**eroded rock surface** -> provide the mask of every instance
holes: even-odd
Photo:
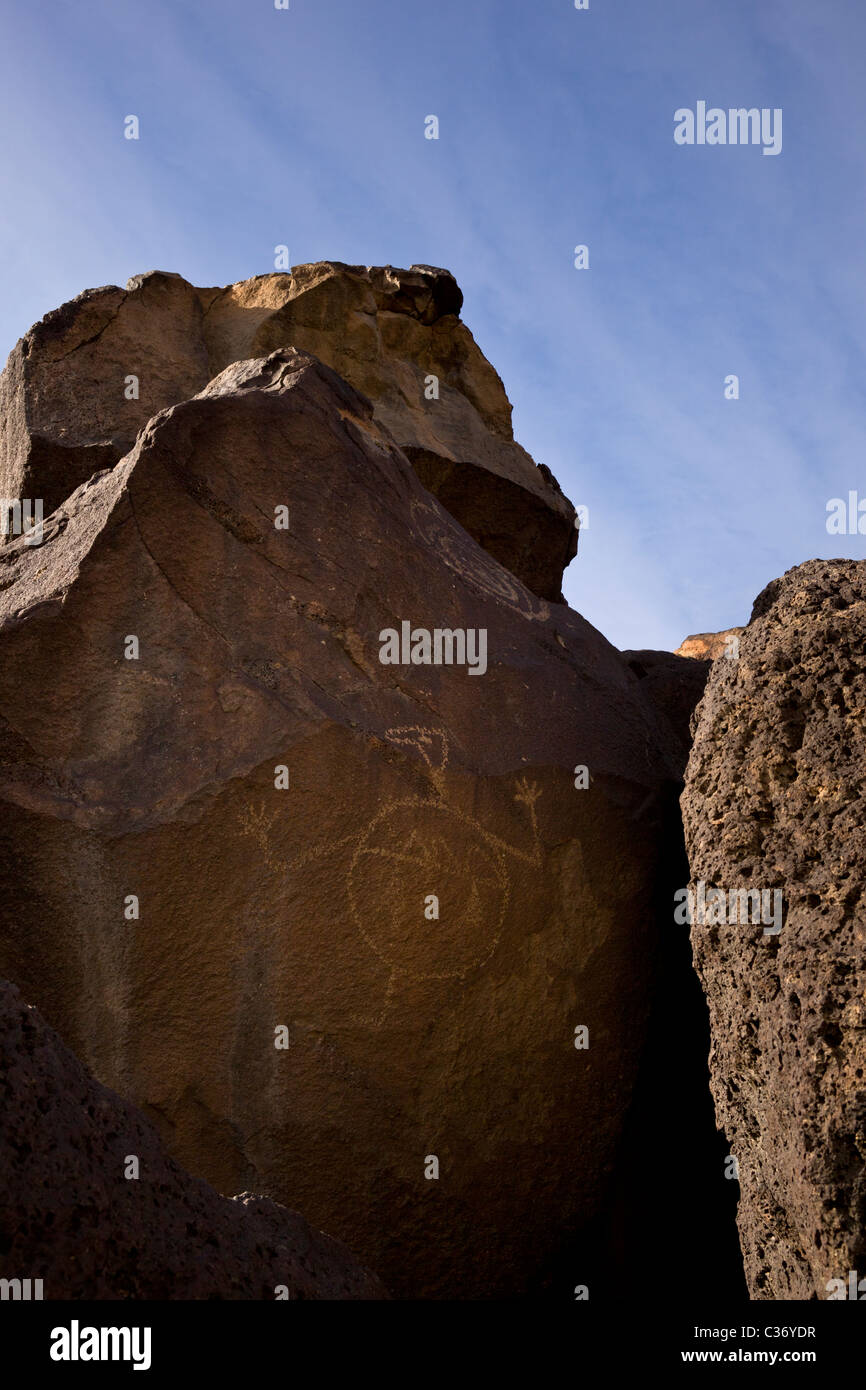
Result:
[[[718,632],[694,634],[686,638],[676,651],[676,656],[706,661],[711,661],[730,654],[730,659],[736,659],[737,644],[735,640],[745,631],[740,626]]]
[[[723,889],[782,890],[783,926],[778,933],[760,923],[692,924],[693,956],[710,1005],[712,1084],[717,1114],[738,1161],[742,1193],[738,1221],[751,1297],[761,1299],[827,1299],[832,1281],[866,1269],[866,908],[864,877],[866,858],[866,562],[810,561],[770,584],[756,601],[750,623],[740,634],[739,660],[715,660],[700,707],[682,802],[692,879]]]
[[[199,392],[229,364],[293,346],[314,354],[372,400],[375,416],[407,454],[422,481],[483,547],[540,597],[559,600],[563,570],[576,552],[575,512],[548,469],[538,466],[513,439],[510,404],[500,379],[459,317],[463,296],[449,272],[419,265],[407,270],[319,262],[217,288],[195,288],[177,274],[154,272],[132,278],[125,289],[113,286],[88,291],[49,314],[18,343],[0,380],[0,491],[5,498],[41,498],[49,514],[99,468],[113,466],[132,446],[138,432],[154,414]]]
[[[44,1299],[378,1299],[388,1297],[381,1283],[338,1242],[311,1228],[299,1214],[248,1192],[229,1200],[184,1171],[168,1156],[154,1128],[134,1108],[93,1079],[33,1006],[27,1006],[15,986],[0,980],[0,1087],[3,1121],[0,1130],[0,1278],[42,1280]]]
[[[666,805],[681,769],[658,720],[618,652],[574,611],[541,600],[490,557],[424,487],[369,401],[322,363],[291,349],[229,366],[198,395],[153,417],[117,466],[82,485],[53,516],[39,549],[15,540],[0,553],[0,867],[15,889],[0,904],[0,962],[100,1078],[141,1107],[179,1161],[222,1191],[263,1190],[341,1238],[399,1294],[454,1297],[517,1295],[542,1279],[565,1237],[577,1236],[601,1205],[640,1058],[657,941],[654,901]],[[410,627],[486,634],[486,667],[382,664],[382,631]],[[577,765],[589,768],[589,788],[574,787]],[[286,506],[291,526],[277,530],[274,509]],[[579,1027],[588,1027],[589,1048],[575,1047]]]

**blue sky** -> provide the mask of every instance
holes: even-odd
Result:
[[[4,157],[0,166],[0,354],[44,313],[82,290],[153,268],[176,270],[198,285],[221,284],[273,269],[275,245],[288,244],[293,263],[330,258],[369,264],[423,262],[450,267],[465,292],[464,319],[507,385],[519,441],[554,471],[572,501],[589,507],[589,526],[565,581],[568,600],[620,647],[675,647],[686,634],[745,622],[757,591],[786,568],[815,556],[866,556],[866,536],[828,536],[825,504],[855,488],[866,499],[863,324],[866,320],[866,5],[860,0],[597,0],[581,12],[568,0],[297,0],[278,12],[270,0],[56,0],[50,5],[1,0],[0,81]],[[712,106],[783,109],[783,150],[776,158],[752,146],[677,146],[673,111],[701,100]],[[140,117],[141,140],[122,138],[127,114]],[[573,268],[576,244],[590,246],[590,269]],[[740,377],[740,400],[723,397],[728,373]],[[424,118],[440,120],[440,140],[424,139]]]

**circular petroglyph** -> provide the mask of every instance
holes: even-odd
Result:
[[[470,540],[454,525],[450,525],[426,503],[415,498],[412,503],[412,517],[414,524],[450,568],[476,589],[504,603],[524,616],[535,621],[547,621],[550,617],[549,605],[532,594],[512,575]]]
[[[486,963],[498,944],[509,896],[509,880],[503,854],[469,817],[437,801],[412,798],[392,803],[380,811],[357,843],[348,872],[347,891],[354,923],[372,950],[398,975],[418,979],[457,979]],[[432,893],[439,899],[439,919],[425,918],[425,902]]]

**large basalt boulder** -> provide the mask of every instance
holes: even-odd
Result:
[[[424,487],[366,399],[309,355],[284,350],[230,367],[197,396],[152,418],[127,457],[77,490],[51,518],[41,548],[17,539],[0,556],[0,870],[15,888],[0,904],[0,962],[101,1079],[143,1108],[180,1162],[224,1191],[255,1187],[347,1241],[396,1293],[467,1298],[525,1292],[600,1207],[640,1056],[658,933],[652,910],[666,798],[680,773],[664,732],[619,653],[574,611],[539,600],[480,547]],[[486,633],[486,665],[384,664],[387,630]],[[582,1282],[579,1247],[568,1270],[569,1286]],[[285,505],[291,529],[274,525]]]
[[[202,333],[203,310],[197,291],[177,274],[153,273],[130,283],[128,291],[114,285],[87,291],[47,315],[17,343],[0,378],[0,492],[3,498],[42,499],[45,515],[54,511],[73,491],[99,469],[112,466],[130,449],[140,428],[160,410],[196,393],[209,380],[208,357]]]
[[[537,595],[559,600],[563,570],[576,552],[575,512],[548,469],[539,467],[513,439],[510,405],[501,381],[459,318],[463,295],[449,272],[420,265],[407,270],[321,262],[247,280],[221,289],[197,289],[177,275],[158,271],[131,278],[125,290],[113,286],[88,291],[45,317],[17,345],[0,380],[0,494],[7,498],[41,498],[48,514],[98,469],[114,465],[132,446],[138,432],[155,413],[193,395],[230,364],[292,345],[315,354],[374,402],[374,414],[406,452],[424,483],[477,541]]]
[[[0,980],[0,1090],[4,1110],[0,1134],[0,1279],[17,1280],[41,1281],[43,1299],[380,1299],[388,1296],[377,1278],[358,1264],[343,1245],[314,1230],[296,1213],[248,1192],[229,1200],[184,1171],[168,1156],[154,1128],[134,1108],[93,1079],[33,1006],[27,1005],[14,985]]]
[[[738,1222],[750,1292],[755,1299],[825,1299],[856,1270],[866,1274],[866,906],[863,893],[866,858],[866,562],[835,560],[804,563],[764,589],[740,638],[738,660],[716,660],[699,710],[682,803],[693,887],[706,884],[703,925],[694,898],[693,952],[710,1007],[712,1085],[717,1113],[738,1163],[741,1195]],[[766,890],[766,910],[756,924],[757,900],[731,906],[730,891]],[[728,909],[721,924],[707,894],[711,885],[728,893]]]

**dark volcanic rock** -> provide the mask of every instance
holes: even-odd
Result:
[[[671,735],[676,757],[681,760],[681,766],[684,772],[691,745],[690,722],[695,709],[703,694],[710,666],[709,661],[689,659],[666,651],[646,650],[624,650],[622,655],[632,673],[643,683],[643,692],[657,711]]]
[[[782,931],[741,921],[692,926],[694,957],[709,1002],[712,1034],[711,1071],[716,1110],[738,1162],[742,1192],[738,1221],[751,1296],[760,1299],[823,1299],[853,1269],[866,1274],[866,899],[866,653],[866,562],[841,560],[808,562],[770,584],[756,600],[750,624],[741,634],[739,661],[716,660],[696,720],[696,732],[682,802],[692,879],[722,889],[782,890]]]
[[[346,1240],[399,1294],[462,1297],[521,1294],[541,1275],[565,1230],[579,1231],[602,1203],[641,1053],[657,939],[655,900],[665,798],[680,769],[637,682],[615,649],[574,611],[538,599],[479,546],[428,492],[365,398],[309,355],[287,350],[229,367],[198,396],[153,417],[123,461],[79,489],[52,517],[40,548],[13,541],[0,557],[0,867],[15,890],[0,902],[0,961],[102,1081],[144,1108],[178,1160],[225,1192],[248,1186],[299,1206],[310,1220]],[[379,660],[384,629],[485,633],[486,672],[472,676],[465,664],[389,665]],[[278,507],[289,506],[290,529],[275,529]],[[575,788],[575,766],[589,768],[589,787]],[[574,1046],[579,1027],[589,1028],[589,1048]]]
[[[380,1299],[388,1296],[377,1278],[359,1265],[343,1245],[312,1229],[300,1215],[247,1192],[228,1200],[169,1158],[155,1130],[135,1109],[93,1079],[13,985],[0,980],[0,1040],[2,1107],[0,1134],[0,1278],[42,1280],[44,1299],[273,1299],[277,1296],[298,1299]]]

